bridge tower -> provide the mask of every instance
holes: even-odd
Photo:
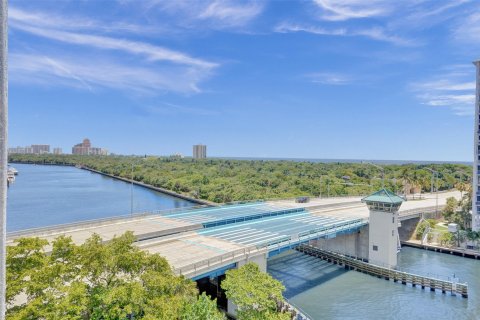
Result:
[[[397,254],[399,247],[398,224],[398,211],[403,201],[403,198],[384,188],[362,199],[362,202],[366,203],[369,209],[369,262],[381,266],[387,266],[393,268],[397,266]]]

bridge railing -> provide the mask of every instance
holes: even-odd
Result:
[[[313,239],[343,232],[360,226],[366,224],[367,220],[365,219],[355,219],[355,220],[333,225],[330,227],[324,227],[316,229],[315,232],[302,235],[298,233],[292,236],[287,236],[277,239],[273,242],[267,242],[259,245],[251,246],[226,253],[189,264],[178,268],[174,268],[174,272],[180,275],[191,276],[199,275],[207,272],[213,268],[220,268],[230,263],[237,262],[246,259],[252,255],[256,256],[257,255],[279,250],[286,248],[291,248],[299,244]]]
[[[289,237],[289,239],[277,241],[273,243],[268,243],[258,246],[260,247],[264,247],[271,251],[281,250],[284,248],[291,248],[305,242],[323,237],[327,237],[331,235],[335,235],[346,231],[360,227],[363,225],[367,224],[368,219],[356,219],[350,221],[338,224],[328,227],[320,227],[308,232],[302,232],[295,235]]]
[[[17,231],[7,232],[7,238],[15,238],[23,236],[30,236],[41,233],[54,233],[66,231],[80,227],[95,226],[126,221],[133,219],[145,218],[145,217],[157,215],[166,215],[181,212],[186,212],[192,210],[196,210],[209,207],[208,205],[200,205],[196,206],[186,207],[167,209],[146,211],[129,214],[119,215],[111,217],[94,219],[56,225],[26,229]]]
[[[266,253],[266,249],[253,246],[248,247],[229,252],[221,255],[209,258],[193,263],[177,268],[173,268],[174,272],[180,275],[190,276],[199,274],[199,272],[204,272],[213,267],[220,267],[223,265],[234,262],[237,262],[246,258],[253,254],[256,255]]]
[[[401,220],[405,220],[409,218],[419,217],[422,213],[425,214],[429,213],[440,212],[444,209],[444,205],[440,205],[438,206],[432,206],[421,208],[412,209],[401,211],[399,213],[399,217]]]

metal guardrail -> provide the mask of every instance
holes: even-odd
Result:
[[[255,246],[251,246],[246,248],[240,249],[217,256],[199,261],[179,268],[173,268],[174,272],[180,275],[191,276],[198,275],[198,272],[204,272],[212,267],[220,267],[223,265],[231,263],[249,256],[253,254],[256,255],[262,254],[267,252],[265,248],[259,248]]]
[[[332,209],[340,207],[347,207],[357,205],[360,207],[365,205],[359,201],[348,201],[350,202],[346,202],[327,204],[321,204],[310,206],[305,206],[304,208],[308,210],[312,210],[327,209],[333,208]]]
[[[415,209],[411,209],[399,212],[399,219],[402,220],[407,220],[407,219],[421,216],[421,214],[426,213],[433,213],[437,211],[440,212],[442,211],[445,205],[441,205],[437,206],[432,206],[421,208]]]
[[[111,223],[126,222],[129,220],[148,217],[158,215],[165,215],[175,213],[180,211],[183,212],[211,207],[207,205],[198,205],[200,206],[185,207],[169,209],[147,211],[131,214],[120,215],[112,217],[86,220],[70,223],[61,224],[50,226],[40,227],[14,231],[7,233],[7,238],[18,237],[41,233],[56,233],[80,227],[105,225]]]
[[[222,255],[209,258],[178,268],[174,268],[174,271],[178,274],[188,276],[198,276],[200,271],[205,272],[212,267],[221,267],[227,264],[240,261],[253,254],[257,255],[287,248],[292,248],[303,242],[306,242],[310,240],[343,232],[360,227],[367,224],[367,220],[363,219],[356,219],[354,220],[345,222],[326,227],[318,228],[311,232],[305,235],[301,235],[298,233],[292,236],[285,236],[285,238],[275,240],[274,242],[268,242],[260,245],[252,246],[226,253]]]
[[[114,223],[126,222],[132,219],[138,219],[157,215],[164,216],[179,213],[183,213],[196,210],[208,209],[213,207],[208,205],[195,205],[197,206],[183,207],[170,209],[154,210],[139,212],[131,214],[127,214],[104,218],[86,220],[75,222],[42,227],[33,228],[9,232],[7,234],[7,238],[16,238],[24,236],[29,236],[37,234],[51,234],[64,232],[75,228],[91,226],[92,227]],[[327,208],[328,207],[333,208],[355,203],[357,202],[345,202],[347,203],[333,204],[325,204],[320,206]],[[264,203],[263,201],[248,201],[250,202],[238,203],[234,203],[221,205],[227,208],[233,205],[245,204]],[[312,207],[303,208],[305,207],[288,209],[287,210],[306,210],[314,208],[318,208],[316,207],[318,206]]]

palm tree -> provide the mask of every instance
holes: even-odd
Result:
[[[406,197],[409,192],[408,192],[410,187],[411,187],[413,179],[412,178],[411,172],[408,168],[404,168],[401,173],[400,176],[401,179],[403,183],[404,194],[405,196]]]
[[[461,198],[463,198],[463,192],[467,191],[467,186],[464,182],[460,182],[455,185],[455,187],[456,189],[461,192]]]

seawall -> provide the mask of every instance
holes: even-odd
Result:
[[[192,202],[203,205],[208,205],[213,206],[218,204],[205,200],[200,199],[196,199],[182,194],[177,193],[173,191],[162,188],[157,187],[137,181],[105,173],[88,167],[82,166],[76,166],[78,168],[106,176],[115,179],[123,181],[128,183],[132,183],[139,186],[156,191],[175,197]]]
[[[165,194],[181,199],[186,200],[198,204],[203,205],[216,206],[219,204],[206,200],[198,199],[185,195],[166,189],[157,187],[137,181],[105,173],[85,166],[81,166],[72,164],[58,163],[48,163],[46,162],[38,163],[30,161],[21,162],[17,161],[9,161],[9,163],[28,164],[49,165],[53,165],[75,167],[92,172],[115,179],[123,181],[128,183],[132,183],[139,186]]]

